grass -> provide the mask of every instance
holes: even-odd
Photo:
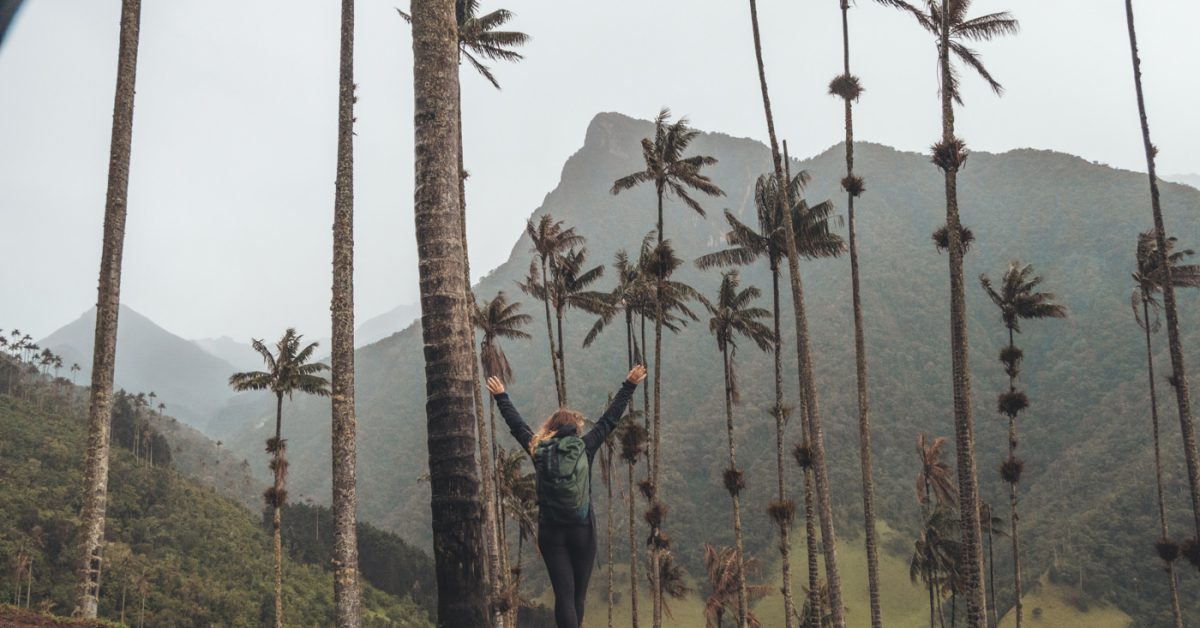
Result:
[[[1051,583],[1043,577],[1035,591],[1023,596],[1023,626],[1034,628],[1069,627],[1073,626],[1093,628],[1127,628],[1133,625],[1132,619],[1119,609],[1088,600],[1084,604],[1079,603],[1078,593],[1073,588]],[[1000,628],[1015,627],[1015,612],[1009,612],[1000,620]]]

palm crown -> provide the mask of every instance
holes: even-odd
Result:
[[[716,338],[719,350],[735,354],[737,346],[737,336],[741,336],[754,342],[761,351],[771,352],[774,335],[770,328],[759,320],[772,316],[766,309],[753,306],[752,302],[760,296],[760,290],[752,285],[740,290],[740,278],[736,270],[723,273],[716,301],[710,301],[701,294],[700,299],[711,315],[709,322],[709,330]]]
[[[314,342],[301,347],[302,336],[293,328],[288,328],[283,336],[276,344],[274,353],[259,339],[253,340],[252,346],[262,357],[267,366],[268,371],[252,371],[233,374],[229,379],[230,386],[236,391],[269,390],[279,395],[286,395],[290,398],[295,391],[320,396],[329,396],[329,382],[317,374],[330,368],[324,363],[309,362],[318,344]]]
[[[1019,31],[1019,22],[1007,12],[999,12],[968,19],[966,15],[971,5],[971,0],[949,0],[948,15],[943,15],[941,2],[936,0],[925,0],[923,9],[908,0],[876,0],[882,4],[902,10],[913,16],[921,27],[939,39],[939,51],[941,30],[944,23],[948,22],[950,52],[958,59],[985,80],[996,94],[1003,93],[1003,87],[989,72],[976,51],[967,46],[967,42],[989,41],[1000,36],[1015,34]],[[958,73],[952,69],[948,89],[957,103],[962,103],[958,85]]]
[[[480,355],[485,377],[497,376],[507,383],[513,380],[511,367],[503,350],[498,343],[497,339],[528,339],[532,337],[521,328],[533,321],[529,314],[520,313],[521,302],[509,302],[504,292],[500,291],[492,300],[476,304],[474,320],[475,325],[483,334]]]
[[[1138,322],[1143,327],[1149,325],[1151,331],[1157,331],[1159,324],[1157,317],[1152,321],[1143,320],[1139,308],[1145,305],[1147,310],[1153,308],[1156,312],[1161,305],[1156,295],[1161,292],[1166,280],[1157,252],[1156,239],[1153,230],[1138,234],[1136,253],[1137,270],[1132,276],[1135,282],[1135,289],[1131,298],[1131,304]],[[1176,288],[1200,288],[1200,265],[1182,265],[1185,259],[1194,255],[1194,251],[1189,249],[1174,251],[1177,239],[1173,237],[1167,237],[1167,258],[1170,268],[1172,285]]]
[[[695,262],[698,268],[707,269],[716,266],[748,265],[761,257],[767,257],[772,270],[778,270],[780,262],[786,255],[786,237],[778,192],[779,185],[772,174],[758,176],[754,195],[758,226],[757,230],[743,223],[729,210],[725,210],[725,216],[730,228],[725,237],[731,248],[701,256]],[[835,220],[832,203],[825,201],[810,207],[803,198],[803,190],[811,178],[807,171],[800,171],[789,183],[789,196],[793,200],[792,215],[798,254],[807,259],[837,256],[845,250],[845,243],[840,236],[830,231],[830,223]]]
[[[517,62],[525,58],[513,49],[524,45],[530,41],[530,36],[521,32],[496,30],[514,17],[513,13],[505,9],[499,9],[483,15],[479,15],[479,0],[457,0],[456,5],[456,16],[460,54],[486,79],[499,90],[500,85],[488,66],[483,63],[480,59]],[[411,23],[411,15],[397,8],[402,18]]]
[[[1060,318],[1066,317],[1066,308],[1052,302],[1056,296],[1052,293],[1034,291],[1042,281],[1041,277],[1035,275],[1032,265],[1024,265],[1014,260],[1009,265],[1003,276],[998,291],[986,274],[980,274],[980,282],[991,300],[1000,308],[1004,324],[1013,332],[1020,333],[1020,320],[1025,319]]]

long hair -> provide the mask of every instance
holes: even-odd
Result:
[[[531,455],[535,453],[539,444],[545,440],[552,437],[560,428],[569,425],[574,425],[581,435],[584,424],[584,416],[576,411],[564,408],[560,408],[548,418],[530,440],[529,451]]]

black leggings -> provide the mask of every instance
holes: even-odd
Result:
[[[538,533],[538,546],[547,568],[555,598],[555,620],[558,628],[577,628],[582,624],[587,590],[597,551],[597,543],[594,526],[590,524],[578,525],[540,525]]]

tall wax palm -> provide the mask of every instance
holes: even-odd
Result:
[[[1014,566],[1015,623],[1019,627],[1022,622],[1022,582],[1020,564],[1018,521],[1019,523],[1017,489],[1024,463],[1016,456],[1017,440],[1016,417],[1028,407],[1028,396],[1015,386],[1023,354],[1014,341],[1015,333],[1020,333],[1020,320],[1066,317],[1066,308],[1053,302],[1055,294],[1035,291],[1042,281],[1041,277],[1035,275],[1033,266],[1011,261],[997,289],[985,274],[980,275],[981,285],[991,300],[1001,311],[1001,318],[1008,332],[1009,343],[999,354],[1008,376],[1008,390],[998,396],[998,409],[1008,419],[1008,456],[1000,467],[1002,478],[1009,484],[1010,528]]]
[[[524,284],[519,284],[523,291],[542,300],[544,305],[551,364],[554,376],[557,399],[560,406],[565,403],[562,370],[558,358],[551,315],[551,303],[550,294],[543,288],[549,285],[552,274],[552,267],[567,250],[584,244],[585,240],[582,235],[576,233],[574,227],[564,227],[563,221],[555,221],[551,215],[545,213],[537,222],[527,221],[526,231],[532,242],[531,252],[535,253],[529,276]],[[540,269],[540,275],[534,269]]]
[[[648,434],[645,428],[634,421],[626,421],[622,425],[617,436],[621,445],[621,459],[627,466],[627,479],[626,494],[628,510],[628,532],[629,538],[631,627],[636,628],[639,624],[638,607],[638,576],[637,572],[638,556],[636,538],[634,484],[634,469],[638,460],[644,453]]]
[[[462,173],[459,155],[459,42],[454,0],[424,0],[411,3],[414,62],[415,230],[419,259],[423,341],[425,349],[427,435],[430,465],[433,542],[438,589],[438,618],[443,624],[473,628],[488,624],[484,586],[488,562],[482,561],[487,504],[481,504],[476,453],[476,433],[482,422],[479,408],[470,315],[474,302],[470,296],[460,182]]]
[[[741,615],[741,609],[738,605],[740,597],[740,584],[748,575],[760,570],[759,561],[753,557],[738,561],[739,556],[735,549],[727,547],[717,548],[705,542],[703,556],[709,592],[704,609],[707,628],[723,628],[723,622],[726,611],[732,610],[735,615]],[[766,596],[773,588],[765,584],[747,584],[746,588],[748,600],[752,603]],[[745,613],[747,625],[758,628],[761,624],[748,608]]]
[[[236,391],[270,390],[276,397],[276,418],[274,436],[266,441],[266,451],[271,454],[270,467],[273,473],[273,484],[264,494],[265,501],[273,511],[272,522],[273,532],[275,613],[274,622],[277,627],[283,625],[282,580],[281,513],[287,494],[285,485],[288,466],[286,458],[286,442],[281,436],[283,397],[291,399],[296,392],[321,396],[330,396],[329,382],[318,374],[330,368],[326,364],[310,362],[318,343],[302,344],[302,336],[293,328],[288,328],[276,344],[274,354],[261,340],[253,339],[252,346],[264,360],[268,370],[236,373],[230,376],[229,385]]]
[[[521,302],[509,302],[504,292],[500,291],[493,299],[476,305],[474,316],[475,326],[481,333],[479,352],[484,377],[498,377],[507,384],[513,380],[512,370],[506,355],[499,343],[500,339],[516,340],[532,338],[522,328],[532,322],[532,317],[520,312]],[[507,587],[509,583],[509,574],[507,570],[504,541],[504,522],[502,498],[500,494],[500,461],[496,435],[495,408],[494,400],[489,394],[489,413],[491,458],[495,463],[489,468],[483,468],[483,473],[492,475],[495,489],[493,511],[496,515],[496,538],[498,571],[495,575],[496,585],[501,588]]]
[[[497,493],[499,500],[498,518],[501,524],[500,549],[501,564],[506,576],[502,606],[507,608],[505,620],[506,625],[515,626],[520,602],[519,590],[521,567],[521,556],[524,542],[533,532],[536,505],[532,503],[536,498],[533,473],[523,473],[523,464],[528,458],[528,453],[519,448],[510,450],[499,447],[495,459],[497,463]],[[507,523],[510,517],[517,526],[519,535],[516,565],[511,568],[507,535]]]
[[[335,190],[332,294],[331,299],[331,381],[332,394],[331,415],[332,495],[331,500],[334,529],[333,565],[334,571],[335,622],[339,628],[353,628],[361,625],[361,592],[358,574],[356,472],[356,430],[354,367],[353,211],[353,136],[355,89],[353,74],[354,50],[354,0],[342,0],[339,84],[338,140]]]
[[[972,628],[986,624],[985,585],[971,395],[963,257],[965,253],[964,228],[960,223],[957,193],[957,174],[967,158],[966,144],[955,134],[954,103],[961,103],[957,72],[951,61],[952,55],[983,78],[997,95],[1003,91],[1000,84],[988,71],[977,53],[966,45],[970,42],[986,41],[1018,32],[1020,24],[1005,11],[968,19],[971,0],[926,0],[923,9],[905,0],[877,0],[910,13],[923,29],[935,36],[938,51],[942,122],[942,138],[933,148],[932,160],[944,173],[946,204],[946,242],[949,253],[952,384],[960,503],[959,512],[964,553],[963,576],[967,590],[967,623]]]
[[[879,590],[877,537],[875,519],[874,489],[864,324],[862,312],[860,278],[856,231],[855,199],[865,191],[864,179],[854,172],[853,104],[864,91],[860,79],[851,72],[850,59],[849,18],[850,0],[839,0],[842,22],[843,60],[843,72],[832,80],[829,87],[830,94],[841,98],[844,106],[846,175],[842,180],[842,188],[846,191],[849,251],[852,287],[852,306],[855,336],[855,357],[860,457],[863,491],[865,546],[867,555],[870,610],[872,628],[882,628],[882,619]]]
[[[960,558],[962,553],[960,541],[956,538],[958,525],[953,506],[939,503],[925,515],[920,535],[914,545],[914,553],[910,561],[910,580],[914,583],[923,580],[928,591],[930,608],[930,628],[934,628],[936,622],[944,626],[944,621],[941,604],[945,591],[952,591],[956,582],[961,581]]]
[[[1165,510],[1157,398],[1151,335],[1159,330],[1161,323],[1158,314],[1161,304],[1156,295],[1162,291],[1162,284],[1167,278],[1159,265],[1160,258],[1156,250],[1156,239],[1152,230],[1138,235],[1135,255],[1137,270],[1133,275],[1135,286],[1131,299],[1135,319],[1145,335],[1155,466],[1157,507],[1159,512],[1160,534],[1156,545],[1169,581],[1173,614],[1177,628],[1183,625],[1177,582],[1174,571],[1174,560],[1178,558],[1178,544],[1170,539]],[[1195,254],[1192,250],[1174,250],[1176,238],[1167,238],[1168,252],[1167,261],[1171,268],[1171,281],[1176,288],[1200,288],[1200,265],[1183,265],[1181,261]]]
[[[770,506],[769,512],[779,528],[782,572],[782,590],[785,606],[785,625],[791,628],[795,609],[791,586],[789,529],[795,512],[795,504],[786,497],[784,470],[784,426],[789,410],[783,399],[782,368],[782,349],[779,281],[781,262],[786,257],[786,244],[782,229],[781,204],[778,199],[779,188],[774,177],[768,173],[757,178],[754,198],[758,225],[757,229],[744,224],[727,209],[725,215],[730,228],[724,237],[730,248],[701,256],[695,262],[700,269],[749,264],[766,257],[772,277],[773,360],[774,364],[775,402],[771,410],[776,422],[777,481],[778,497]],[[803,190],[810,178],[806,170],[789,179],[793,203],[793,221],[800,253],[807,259],[837,256],[844,248],[843,240],[829,229],[834,206],[827,201],[810,208],[802,198]],[[809,525],[807,537],[808,546],[815,560],[816,544]],[[815,591],[818,575],[815,568],[810,572],[810,591]],[[811,502],[807,484],[806,480],[806,503]]]
[[[1169,260],[1170,246],[1161,207],[1155,158],[1157,149],[1151,140],[1142,83],[1141,64],[1137,42],[1132,0],[1125,0],[1135,87],[1145,156],[1147,167],[1154,227],[1155,249],[1163,278],[1160,285],[1163,307],[1165,315],[1172,372],[1168,378],[1175,392],[1190,486],[1193,511],[1194,533],[1192,540],[1194,544],[1200,543],[1200,456],[1197,451],[1195,429],[1192,420],[1190,395],[1180,335],[1172,265]]]
[[[605,308],[605,294],[587,289],[604,275],[604,266],[600,265],[586,269],[587,250],[584,246],[566,251],[552,267],[553,271],[548,289],[555,313],[557,334],[557,359],[560,369],[560,379],[562,390],[562,405],[568,403],[567,370],[565,360],[565,340],[563,332],[563,321],[568,309],[579,309],[592,314],[600,314]]]
[[[802,404],[802,426],[805,438],[805,447],[812,471],[819,514],[831,616],[835,628],[844,628],[845,621],[837,559],[836,542],[825,454],[823,427],[815,380],[802,279],[799,268],[800,254],[791,212],[783,210],[786,258],[788,265],[795,328],[797,365]],[[783,191],[778,200],[785,207],[791,207],[790,191],[784,169],[786,146],[782,155],[775,130],[764,66],[756,0],[750,0],[749,4],[754,50],[770,146],[778,189]]]
[[[615,180],[610,191],[615,195],[645,183],[652,183],[655,189],[657,205],[656,237],[657,245],[652,257],[663,259],[675,256],[665,241],[664,200],[674,197],[701,216],[706,215],[703,207],[691,194],[696,191],[712,197],[724,195],[723,191],[701,172],[702,168],[718,163],[716,158],[703,155],[684,156],[692,141],[699,136],[699,131],[690,127],[686,116],[669,123],[670,110],[664,107],[655,118],[655,133],[653,138],[643,138],[641,143],[645,168]],[[653,263],[655,287],[654,299],[655,307],[654,325],[655,331],[653,413],[650,447],[650,490],[656,494],[660,481],[660,454],[662,333],[665,310],[665,283],[674,269],[667,264]],[[651,551],[651,576],[653,583],[654,628],[659,628],[662,620],[662,596],[660,554],[658,548]],[[652,538],[658,538],[659,525],[652,524]]]
[[[141,7],[141,0],[122,0],[117,70],[99,281],[88,421],[88,433],[77,561],[75,607],[76,614],[85,619],[96,618],[103,559],[104,533],[110,448],[110,429],[122,262],[126,215]]]
[[[749,606],[745,570],[740,564],[744,557],[744,548],[739,494],[745,485],[743,473],[737,465],[734,432],[734,420],[733,405],[739,398],[734,363],[738,347],[737,340],[739,336],[751,340],[760,350],[768,352],[773,349],[774,332],[759,320],[771,316],[767,310],[751,305],[760,295],[759,289],[753,286],[740,289],[740,280],[737,270],[724,272],[717,296],[713,301],[701,296],[702,302],[710,314],[709,329],[716,340],[718,350],[722,356],[725,393],[726,424],[728,441],[729,466],[724,472],[724,482],[733,503],[735,547],[739,563],[737,580],[738,590],[738,625],[744,627]]]
[[[918,434],[916,451],[920,461],[921,467],[916,479],[916,495],[918,503],[926,514],[938,505],[952,507],[958,499],[958,492],[954,482],[952,469],[942,459],[946,442],[946,437],[929,438],[925,433]]]

